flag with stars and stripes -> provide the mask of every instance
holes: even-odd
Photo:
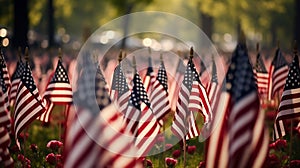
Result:
[[[170,105],[168,97],[168,87],[167,82],[168,80],[166,70],[164,64],[162,59],[158,72],[156,79],[152,67],[148,67],[148,70],[147,75],[150,74],[150,84],[148,93],[149,93],[151,105],[152,105],[153,112],[157,119],[160,120],[170,111]]]
[[[189,63],[190,64],[193,72],[194,78],[192,83],[192,87],[189,99],[189,104],[188,106],[190,111],[193,112],[199,112],[203,115],[205,127],[212,119],[212,112],[208,97],[208,96],[205,89],[200,80],[200,78],[197,72],[194,64],[193,63],[191,59]],[[197,136],[199,136],[200,132],[193,132],[196,130],[200,130],[198,129],[197,129],[189,127],[189,131],[187,137],[188,138],[193,138]],[[195,122],[194,119],[192,119],[188,122]],[[195,124],[189,124],[192,126],[198,126]]]
[[[270,79],[269,77],[269,73],[268,73],[264,64],[264,62],[260,53],[258,53],[257,56],[255,68],[255,70],[254,72],[256,80],[258,92],[261,98],[267,98],[268,94],[268,88]]]
[[[123,120],[115,105],[111,101],[105,87],[106,83],[103,76],[102,72],[96,72],[96,67],[93,67],[93,63],[89,63],[90,66],[85,67],[82,71],[80,76],[77,82],[78,88],[74,95],[74,103],[77,107],[77,111],[73,120],[68,128],[65,145],[65,152],[64,167],[122,167],[126,168],[137,167],[143,167],[140,163],[136,161],[135,155],[137,149],[134,147],[133,142],[129,137],[133,136],[125,132],[125,129],[122,125]]]
[[[296,53],[293,60],[293,61],[290,67],[286,81],[281,99],[279,106],[277,115],[275,120],[274,129],[274,135],[275,139],[277,139],[281,137],[286,135],[286,133],[284,125],[284,120],[291,119],[295,118],[300,116],[300,105],[299,101],[300,95],[300,72],[298,55]]]
[[[44,104],[40,96],[37,88],[34,82],[30,68],[28,62],[26,62],[24,71],[23,72],[18,88],[16,98],[14,117],[14,128],[15,138],[17,139],[20,133],[33,121],[43,113],[44,113],[46,109],[45,110]]]
[[[138,72],[136,70],[136,72],[133,79],[133,88],[130,99],[130,104],[131,104],[136,108],[135,112],[140,114],[139,120],[137,120],[137,132],[136,137],[135,144],[138,149],[137,153],[139,157],[146,156],[148,153],[152,148],[156,141],[157,136],[160,130],[160,126],[156,117],[153,113],[150,102],[148,98],[148,96]]]
[[[230,65],[224,81],[224,86],[227,88],[221,94],[219,104],[216,111],[219,118],[214,120],[214,131],[208,141],[206,156],[206,166],[211,167],[246,167],[246,165],[258,165],[258,168],[262,166],[267,155],[268,145],[268,139],[265,139],[268,133],[263,130],[265,129],[264,122],[264,118],[258,117],[264,115],[259,115],[259,99],[257,91],[252,67],[249,61],[246,45],[239,43],[232,56],[232,61]]]
[[[57,65],[56,69],[47,86],[45,92],[43,96],[44,101],[47,105],[47,109],[45,113],[42,114],[38,119],[46,123],[50,122],[50,116],[54,106],[54,104],[63,105],[68,105],[72,103],[72,89],[69,80],[67,72],[63,66],[62,63],[61,59],[59,59]]]
[[[281,50],[278,48],[276,51],[275,56],[273,59],[269,72],[272,79],[270,80],[269,89],[269,94],[268,98],[269,100],[282,90],[285,84],[285,81],[288,74],[288,65],[285,59],[282,54]]]
[[[116,101],[119,108],[119,111],[123,113],[124,114],[126,114],[126,112],[130,96],[130,91],[123,72],[122,69],[121,62],[115,69],[114,71],[110,96],[113,101]]]
[[[216,65],[215,60],[213,60],[212,65],[212,76],[210,84],[208,86],[207,91],[209,100],[211,104],[211,107],[214,107],[215,105],[216,100],[217,96],[216,96],[219,91],[218,82],[217,69]]]
[[[171,85],[169,94],[169,98],[171,105],[171,110],[174,111],[176,110],[176,105],[179,93],[180,88],[180,84],[182,83],[184,75],[185,70],[185,66],[183,62],[183,60],[179,59],[178,61],[176,70],[174,79],[173,80]]]
[[[15,103],[16,95],[18,87],[22,74],[23,71],[25,66],[24,67],[24,62],[23,64],[22,60],[18,60],[15,72],[13,74],[11,80],[12,80],[11,83],[10,97],[10,105],[13,107]]]
[[[0,58],[0,67],[1,65],[0,73],[1,83],[2,91],[4,95],[5,105],[5,107],[9,113],[10,110],[9,105],[10,104],[9,99],[9,94],[11,87],[11,83],[7,67],[2,51],[1,49]]]
[[[9,134],[6,129],[5,127],[1,126],[0,129],[0,165],[6,168],[10,168],[14,167],[14,163],[9,151],[8,146],[9,148],[10,142],[10,138]]]
[[[10,130],[11,124],[11,118],[9,113],[6,108],[5,103],[5,96],[2,91],[1,86],[0,89],[0,127],[3,127],[9,130]]]
[[[174,135],[181,139],[185,138],[185,137],[188,132],[188,118],[190,117],[189,104],[189,98],[191,93],[194,76],[195,72],[193,70],[192,64],[192,60],[190,59],[187,66],[186,71],[185,70],[183,81],[181,85],[177,102],[176,107],[175,115],[172,122],[171,129]]]

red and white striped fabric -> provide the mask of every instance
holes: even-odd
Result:
[[[300,102],[299,104],[300,96],[300,73],[299,62],[297,54],[295,54],[294,59],[290,67],[290,68],[286,81],[278,110],[278,113],[275,120],[274,127],[274,138],[277,139],[281,137],[286,135],[284,124],[284,120],[296,118],[300,116]]]
[[[46,104],[47,109],[45,113],[42,114],[38,119],[44,122],[42,123],[46,123],[50,122],[50,116],[52,111],[55,104],[62,105],[68,105],[72,103],[72,89],[69,80],[67,72],[63,66],[61,61],[59,58],[56,69],[54,73],[51,77],[47,86],[45,92],[43,96],[43,99]]]
[[[179,58],[177,65],[176,71],[175,73],[175,77],[174,77],[172,82],[170,86],[169,98],[171,106],[171,110],[174,111],[176,111],[176,106],[179,94],[180,86],[181,82],[182,83],[184,75],[185,65],[184,65],[182,60],[180,59]]]
[[[179,92],[179,96],[177,102],[175,115],[171,126],[171,130],[175,136],[176,136],[180,139],[181,139],[185,138],[187,133],[188,133],[189,128],[188,119],[190,115],[189,104],[189,98],[191,94],[192,86],[194,77],[193,64],[192,59],[190,59],[187,66],[186,70],[184,74],[184,78]]]
[[[200,135],[200,131],[197,125],[195,117],[193,112],[191,110],[190,115],[190,117],[188,122],[189,126],[189,129],[187,134],[186,137],[187,140],[190,139],[197,137]]]
[[[269,74],[272,79],[270,82],[269,87],[269,94],[268,99],[270,100],[284,88],[286,78],[288,74],[289,69],[286,61],[282,54],[281,50],[278,48],[276,51],[275,56],[272,62],[269,72]],[[281,96],[280,94],[279,96]]]
[[[138,148],[137,155],[139,157],[147,156],[148,153],[152,148],[156,141],[158,135],[160,131],[160,126],[157,121],[157,119],[150,108],[147,106],[146,106],[141,113],[141,116],[138,125],[138,131],[137,136],[135,142],[135,146]]]
[[[154,114],[158,121],[160,121],[170,110],[170,105],[168,97],[168,89],[167,80],[168,80],[166,71],[164,65],[163,61],[161,61],[161,64],[159,68],[157,77],[156,79],[152,67],[148,67],[148,69],[146,77],[149,76],[150,78],[150,82],[148,85],[148,90],[146,90],[150,98],[151,106],[152,109]]]
[[[5,100],[4,96],[5,97],[2,91],[1,85],[0,87],[0,127],[10,128],[11,124],[11,118],[9,112],[8,112],[6,107],[5,106]]]
[[[239,44],[233,54],[232,61],[226,76],[226,92],[221,93],[221,96],[217,112],[221,118],[214,120],[214,124],[215,130],[209,140],[206,158],[207,162],[206,166],[213,167],[245,167],[249,163],[253,163],[252,165],[258,164],[258,162],[254,163],[254,161],[257,161],[256,156],[259,152],[265,155],[259,159],[266,159],[267,146],[259,148],[258,146],[263,142],[259,141],[261,136],[265,135],[261,133],[264,128],[264,123],[260,123],[258,131],[255,130],[257,125],[257,119],[259,115],[259,100],[254,79],[252,68],[248,56],[246,46],[243,44]],[[257,132],[260,132],[259,137],[253,134]],[[264,121],[263,117],[260,121]]]
[[[258,53],[257,56],[256,64],[254,72],[258,89],[258,92],[261,98],[262,99],[263,99],[267,98],[269,89],[269,84],[271,79],[268,72],[267,71],[260,53]]]
[[[28,62],[26,62],[25,69],[21,78],[21,80],[18,87],[16,99],[14,118],[14,131],[16,140],[21,132],[25,129],[25,127],[29,126],[31,122],[41,115],[41,114],[45,112],[45,109],[44,104],[40,96],[36,86],[34,82]]]
[[[9,96],[10,94],[10,104],[13,108],[15,104],[15,102],[16,96],[18,87],[22,73],[24,69],[24,64],[20,59],[17,63],[16,69],[12,76],[11,88],[10,92]]]
[[[85,68],[78,80],[78,87],[77,91],[74,95],[74,103],[77,107],[77,112],[73,121],[68,128],[66,139],[66,150],[64,163],[64,167],[124,167],[128,168],[133,167],[142,167],[142,165],[137,162],[135,157],[136,149],[133,145],[133,136],[127,132],[122,124],[122,118],[115,105],[111,103],[109,96],[105,87],[106,83],[104,80],[102,73],[97,75],[95,80],[95,70],[92,65]],[[96,105],[94,98],[96,94]]]
[[[4,56],[2,52],[2,49],[0,55],[0,59],[1,73],[2,77],[1,82],[3,93],[5,96],[5,107],[6,107],[8,111],[10,111],[9,106],[10,102],[9,101],[9,95],[11,87],[11,83],[9,73],[7,67],[7,65],[5,61]]]
[[[6,168],[9,167],[13,167],[13,159],[12,159],[8,149],[8,147],[10,143],[10,138],[8,133],[6,129],[6,128],[1,126],[0,129],[0,165],[6,167]]]

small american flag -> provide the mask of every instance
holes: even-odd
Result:
[[[259,137],[265,135],[264,132],[264,127],[263,118],[258,119],[259,113],[259,100],[253,73],[252,67],[249,61],[246,45],[239,43],[233,54],[231,63],[224,82],[226,90],[221,93],[220,100],[218,103],[217,112],[218,119],[214,119],[214,131],[209,139],[206,155],[206,166],[211,167],[244,167],[249,163],[256,162],[257,165],[262,164],[255,161],[256,160],[255,155],[264,156],[260,159],[265,159],[266,155],[267,147],[258,148],[261,143]],[[269,140],[263,142],[264,144]],[[259,133],[259,136],[255,135]]]
[[[25,67],[25,66],[21,59],[17,62],[17,64],[16,69],[12,76],[11,81],[12,79],[12,86],[10,92],[10,105],[13,107],[15,103],[16,96],[18,87],[23,71]]]
[[[52,77],[46,88],[43,98],[47,105],[47,108],[46,112],[42,114],[39,118],[42,121],[46,123],[50,122],[50,115],[52,111],[54,104],[65,105],[71,104],[72,102],[72,89],[69,80],[67,72],[63,66],[61,61],[59,58],[58,63],[55,72]]]
[[[33,121],[43,113],[44,113],[46,109],[45,108],[42,100],[40,96],[37,88],[34,82],[30,68],[28,62],[26,62],[25,68],[19,84],[17,92],[16,99],[14,118],[14,128],[15,138],[17,139],[19,135],[25,128],[25,127],[29,126],[32,121]]]
[[[10,104],[9,99],[9,95],[11,87],[11,83],[7,67],[2,51],[1,49],[0,58],[0,67],[1,75],[0,73],[2,80],[1,78],[1,83],[2,91],[4,95],[5,105],[5,107],[9,113],[10,110],[9,105]]]
[[[258,89],[258,92],[261,98],[267,98],[268,94],[268,89],[270,77],[269,79],[269,73],[267,71],[260,53],[258,53],[257,56],[256,64],[254,73],[255,75],[257,85]]]
[[[133,142],[126,138],[131,136],[130,134],[126,134],[125,129],[122,125],[122,119],[114,104],[111,103],[109,96],[105,87],[106,83],[102,74],[96,72],[96,68],[92,64],[94,63],[89,63],[90,66],[85,67],[82,71],[81,75],[78,80],[78,87],[77,91],[74,95],[74,102],[78,109],[74,119],[68,129],[66,140],[66,157],[64,163],[64,167],[124,167],[128,168],[135,167],[141,167],[142,165],[136,162],[134,155],[137,149],[133,146]]]
[[[10,115],[6,108],[5,107],[5,96],[2,91],[1,86],[0,89],[0,127],[5,127],[3,128],[9,129],[11,125],[11,120]]]
[[[271,98],[275,96],[278,92],[279,95],[279,91],[282,90],[285,84],[285,81],[288,74],[289,68],[288,70],[288,65],[285,59],[282,54],[281,50],[278,48],[276,51],[275,56],[272,62],[269,73],[272,79],[270,82],[269,87],[269,95],[268,99],[271,100]]]
[[[10,142],[10,137],[5,127],[1,126],[0,129],[0,164],[6,168],[10,168],[14,167],[13,164],[14,163],[9,152],[9,149],[8,149]]]
[[[168,97],[168,88],[167,81],[168,79],[163,60],[161,60],[161,63],[159,68],[157,77],[155,79],[155,76],[152,67],[148,67],[148,70],[147,75],[149,72],[150,76],[150,85],[149,89],[150,97],[150,101],[152,106],[153,112],[158,120],[161,120],[170,110],[170,105]]]
[[[189,98],[191,93],[194,76],[194,73],[192,65],[192,60],[189,60],[186,70],[184,74],[184,78],[179,92],[179,96],[177,102],[175,116],[174,116],[172,124],[171,129],[174,135],[181,139],[185,138],[186,135],[188,131],[188,118],[190,117],[189,104]]]
[[[283,121],[287,119],[292,119],[300,116],[300,105],[299,100],[300,96],[300,72],[298,55],[296,53],[293,60],[293,61],[290,67],[286,81],[278,110],[278,113],[275,120],[274,129],[274,133],[275,139],[277,139],[281,137],[286,135],[286,134]]]
[[[122,70],[121,63],[115,68],[115,70],[114,71],[112,85],[110,96],[111,96],[112,100],[116,101],[119,107],[119,111],[123,113],[124,114],[126,114],[126,112],[130,96],[130,92],[126,79]]]

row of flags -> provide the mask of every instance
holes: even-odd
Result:
[[[40,96],[32,76],[28,61],[24,62],[20,59],[10,82],[5,61],[1,54],[0,82],[1,86],[0,93],[0,144],[0,156],[3,162],[9,166],[13,163],[8,150],[9,140],[8,132],[13,132],[17,143],[19,134],[37,118],[48,123],[54,104],[70,106],[73,102],[77,110],[72,121],[67,127],[64,156],[64,164],[68,167],[99,167],[104,166],[141,167],[141,159],[149,153],[162,130],[164,117],[171,111],[174,100],[169,99],[168,77],[162,56],[157,74],[154,73],[150,58],[146,76],[142,79],[135,66],[135,60],[133,56],[133,63],[134,75],[130,87],[123,72],[121,59],[114,71],[111,88],[108,87],[99,64],[91,59],[91,55],[86,55],[81,62],[78,62],[78,78],[76,87],[73,94],[67,73],[59,59],[56,69],[50,79],[44,95]],[[181,59],[178,64],[178,69],[184,67],[186,71],[178,70],[175,76],[181,82],[176,84],[177,88],[173,86],[169,89],[179,93],[175,96],[176,107],[171,129],[174,135],[180,140],[190,139],[206,133],[212,133],[207,141],[206,154],[206,164],[210,167],[244,167],[248,165],[262,166],[266,157],[269,139],[264,123],[264,117],[260,108],[259,96],[264,95],[269,97],[273,94],[280,94],[279,90],[284,86],[283,94],[274,126],[274,136],[279,138],[285,135],[284,120],[298,117],[300,113],[298,105],[300,82],[300,71],[298,57],[295,52],[294,62],[290,65],[287,80],[284,76],[288,68],[279,49],[277,50],[269,72],[267,72],[259,53],[257,59],[257,63],[254,69],[250,63],[245,43],[239,43],[232,56],[232,60],[223,83],[219,83],[216,64],[212,62],[212,78],[205,87],[200,80],[202,72],[198,73],[193,62],[193,50],[191,49],[190,57],[185,67]],[[200,130],[195,116],[199,114],[203,115],[204,124]],[[285,86],[281,83],[286,79]]]

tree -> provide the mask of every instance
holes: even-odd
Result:
[[[20,46],[20,47],[25,48],[27,45],[28,47],[28,40],[27,35],[29,27],[28,8],[28,0],[15,0],[14,3],[14,20],[13,39],[13,47],[16,48]]]

